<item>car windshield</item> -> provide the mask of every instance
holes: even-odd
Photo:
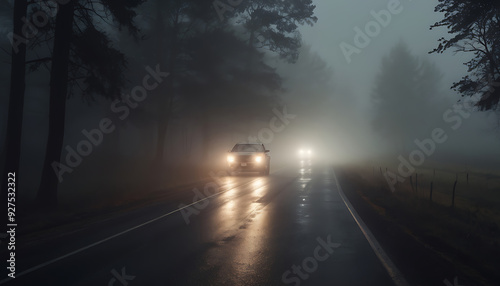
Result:
[[[237,144],[233,147],[232,152],[263,152],[265,151],[263,146],[259,144]]]

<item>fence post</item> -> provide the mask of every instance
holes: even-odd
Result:
[[[432,197],[433,187],[433,183],[431,180],[430,187],[430,202],[432,202]]]
[[[452,204],[451,205],[452,209],[454,208],[455,192],[458,179],[458,173],[456,176],[456,179],[453,186],[452,200]]]
[[[413,181],[412,177],[414,176],[410,175],[410,182],[411,188],[414,193],[415,190],[413,185]]]
[[[418,173],[416,173],[416,183],[415,181],[416,189],[416,193],[418,197]]]
[[[432,199],[433,185],[433,180],[434,182],[436,172],[434,171],[436,171],[434,167],[433,172],[433,176],[431,182],[430,196],[430,200],[432,203]]]

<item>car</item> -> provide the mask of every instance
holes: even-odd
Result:
[[[309,148],[301,148],[300,150],[299,148],[298,154],[300,159],[311,159],[313,155],[313,153],[311,149]]]
[[[269,154],[270,151],[265,148],[264,144],[258,143],[238,143],[227,153],[227,170],[230,175],[234,172],[258,172],[263,175],[269,175],[270,171],[270,162],[271,158]]]

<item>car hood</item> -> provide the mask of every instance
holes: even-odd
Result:
[[[232,155],[254,155],[265,154],[264,152],[228,152]]]

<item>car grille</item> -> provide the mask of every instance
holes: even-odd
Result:
[[[236,160],[239,162],[252,162],[253,160],[252,161],[253,156],[251,155],[238,155],[240,156],[236,156]]]

